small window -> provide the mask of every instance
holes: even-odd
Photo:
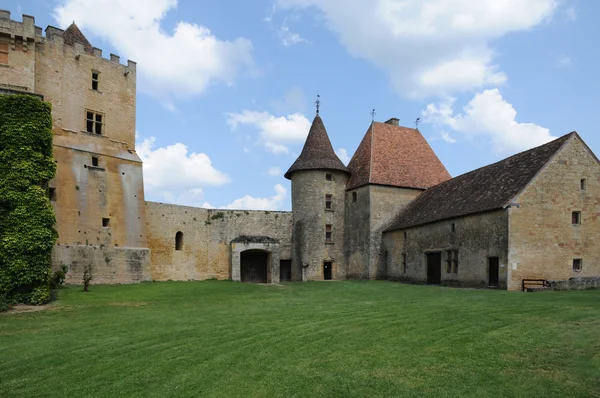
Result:
[[[447,252],[446,250],[446,267],[447,265],[446,273],[452,273],[452,266],[453,252],[452,250],[448,250]]]
[[[406,255],[407,254],[403,253],[402,252],[401,257],[402,273],[405,274],[407,270]]]
[[[49,200],[52,201],[56,201],[56,189],[54,188],[49,188],[48,192]]]
[[[581,179],[580,182],[580,189],[583,191],[587,190],[586,189],[586,183],[587,183],[586,179]]]
[[[581,212],[577,212],[572,212],[572,224],[575,225],[580,225],[581,223]]]
[[[8,65],[9,51],[9,44],[8,42],[0,41],[0,64],[4,65]]]
[[[88,133],[92,133],[96,134],[101,135],[103,130],[103,116],[102,114],[87,110],[86,113],[86,130]]]
[[[330,194],[326,194],[325,197],[325,208],[329,210],[332,209],[332,195]]]
[[[107,228],[110,227],[110,219],[108,218],[102,218],[102,226]]]
[[[451,231],[453,234],[456,230],[455,223],[451,223]]]
[[[407,238],[407,233],[405,230],[403,233],[404,240],[408,239]]]
[[[325,238],[326,242],[330,242],[332,239],[332,226],[331,224],[327,224],[326,227]]]
[[[326,173],[325,177],[327,181],[333,181],[333,177],[332,174],[328,173]]]
[[[179,251],[182,250],[183,242],[183,233],[180,231],[179,230],[176,234],[175,241],[175,250]]]
[[[357,202],[357,192],[355,191],[353,192],[352,193],[352,202]]]
[[[92,166],[97,167],[99,167],[99,158],[94,156],[92,156]]]
[[[578,272],[580,272],[582,269],[582,259],[573,259],[573,271]]]
[[[98,90],[99,82],[99,72],[95,71],[92,71],[92,90]]]

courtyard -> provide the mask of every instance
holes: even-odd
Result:
[[[492,290],[474,290],[408,285],[382,281],[289,283],[278,285],[262,285],[220,281],[196,282],[152,282],[133,285],[92,286],[88,294],[75,285],[59,290],[58,299],[41,311],[0,313],[0,389],[2,396],[419,396],[600,396],[600,290],[528,293]]]

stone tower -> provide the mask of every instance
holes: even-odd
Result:
[[[284,176],[292,181],[292,206],[293,216],[292,249],[292,279],[297,281],[337,279],[346,279],[346,273],[343,258],[344,236],[345,189],[350,173],[334,152],[322,119],[318,113],[314,119],[301,154]]]

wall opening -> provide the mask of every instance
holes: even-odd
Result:
[[[56,201],[56,189],[51,187],[48,192],[50,202],[51,201]]]
[[[572,212],[572,224],[575,225],[580,225],[581,223],[581,212],[577,212]]]
[[[269,252],[253,249],[244,251],[241,254],[240,268],[241,274],[241,282],[260,283],[269,283],[269,277],[268,266],[270,257]]]
[[[332,262],[324,262],[323,265],[323,272],[324,280],[332,280]]]
[[[489,257],[488,260],[488,285],[491,287],[498,287],[499,285],[499,258],[497,257]]]
[[[582,191],[586,190],[586,179],[581,179],[580,182],[580,188]]]
[[[183,246],[183,233],[180,231],[179,230],[176,234],[175,239],[175,250],[182,250]]]
[[[326,173],[325,177],[327,181],[333,181],[333,175],[329,173]]]
[[[441,284],[441,258],[442,260],[441,252],[435,252],[431,253],[427,253],[427,284]]]
[[[99,82],[99,72],[95,71],[92,71],[92,90],[98,90]]]
[[[99,158],[95,156],[92,156],[92,166],[97,167],[99,167]]]
[[[325,197],[325,209],[330,210],[332,209],[332,194],[326,194]]]
[[[357,202],[357,192],[355,191],[353,192],[352,193],[352,202]]]
[[[102,226],[107,228],[110,227],[110,219],[108,218],[102,218]]]
[[[290,282],[291,280],[291,260],[280,260],[280,282]]]

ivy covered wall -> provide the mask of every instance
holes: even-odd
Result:
[[[47,194],[47,182],[55,176],[56,166],[52,155],[51,106],[35,96],[23,95],[0,95],[0,301],[11,303],[42,304],[50,299],[51,253],[57,237],[54,227],[55,221],[54,211]]]

